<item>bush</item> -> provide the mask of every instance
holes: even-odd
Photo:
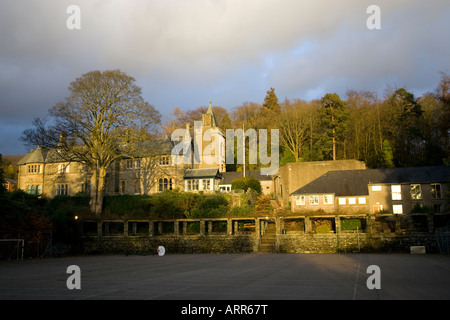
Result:
[[[191,218],[216,218],[225,216],[228,210],[228,201],[221,193],[216,195],[208,195],[203,197],[202,201],[198,202],[194,209],[191,212]]]
[[[320,234],[329,233],[331,232],[331,228],[330,226],[326,224],[323,224],[316,227],[316,233]]]
[[[362,228],[361,220],[359,219],[353,218],[355,219],[341,219],[341,229],[342,231],[351,230],[357,230],[357,229],[361,230]]]
[[[255,178],[251,176],[249,177],[241,177],[236,179],[232,181],[231,186],[232,184],[231,188],[232,190],[243,189],[245,193],[248,189],[252,189],[256,191],[257,193],[261,193],[262,187],[261,188],[261,183]]]

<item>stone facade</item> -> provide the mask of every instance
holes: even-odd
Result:
[[[221,172],[226,171],[225,160],[225,144],[221,145],[219,161],[209,164],[202,159],[195,161],[194,152],[190,153],[191,158],[189,162],[181,155],[171,155],[174,143],[168,138],[160,141],[152,141],[159,150],[157,155],[150,157],[128,157],[124,156],[118,159],[108,168],[106,194],[110,195],[125,194],[135,195],[152,194],[164,191],[177,189],[195,192],[203,191],[208,192],[219,190],[220,175],[215,174],[196,181],[194,187],[187,190],[188,185],[185,181],[185,175],[188,170],[192,172],[204,170],[215,170]],[[32,194],[42,195],[49,198],[59,195],[68,195],[72,196],[80,192],[87,192],[90,187],[90,180],[91,174],[81,162],[73,161],[68,162],[61,156],[59,147],[51,149],[37,147],[22,158],[18,163],[19,170],[18,175],[18,188]],[[206,132],[223,136],[223,132],[218,127],[210,104],[208,111],[202,115],[202,121],[198,121],[197,134],[191,141],[193,145],[195,139],[202,139]],[[196,147],[202,148],[201,155],[210,143],[201,141]],[[213,149],[212,156],[216,156]]]

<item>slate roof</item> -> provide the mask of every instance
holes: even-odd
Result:
[[[212,168],[210,169],[188,169],[186,170],[184,175],[184,179],[190,179],[209,178],[219,178],[219,180],[222,176],[218,168]]]
[[[29,152],[17,162],[17,165],[23,165],[31,163],[44,163],[49,149],[38,147],[37,148],[32,150]]]
[[[349,196],[368,195],[368,185],[371,184],[433,183],[446,183],[450,181],[450,167],[446,166],[432,166],[428,167],[413,167],[403,168],[381,169],[350,170],[336,171],[331,171],[323,175],[317,179],[291,193],[291,195],[332,193],[338,196]]]
[[[224,172],[223,174],[222,172],[223,179],[220,183],[221,185],[230,184],[234,180],[243,176],[243,172]],[[251,176],[255,178],[260,181],[269,181],[272,179],[271,176],[261,174],[260,171],[246,171],[246,177]]]

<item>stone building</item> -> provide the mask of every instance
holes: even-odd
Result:
[[[326,213],[368,213],[373,214],[382,213],[405,214],[421,212],[428,212],[441,213],[450,211],[448,199],[449,195],[450,167],[444,166],[432,166],[428,167],[421,167],[333,171],[328,172],[302,187],[291,193],[291,208],[294,213],[322,211]]]
[[[172,151],[176,144],[169,137],[163,140],[147,142],[159,151],[156,155],[149,157],[130,157],[124,156],[116,160],[108,169],[106,194],[110,195],[121,194],[151,194],[176,189],[195,192],[201,191],[212,192],[218,190],[222,172],[226,172],[224,134],[218,126],[210,103],[209,107],[206,113],[202,115],[202,121],[195,121],[193,137],[189,139],[189,153],[172,155]],[[80,192],[87,192],[90,187],[90,173],[82,162],[65,160],[57,147],[51,149],[39,147],[27,153],[18,163],[18,188],[28,193],[52,197],[59,195],[74,195]],[[218,136],[222,138],[217,155],[216,149],[207,148],[215,141],[212,137]],[[212,162],[205,159],[205,151],[217,160]],[[190,132],[190,127],[188,123],[186,132]]]

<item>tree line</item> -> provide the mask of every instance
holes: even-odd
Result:
[[[216,119],[222,130],[240,128],[269,129],[279,129],[280,141],[280,165],[290,162],[353,159],[364,161],[371,168],[378,168],[449,164],[450,150],[449,138],[450,128],[450,76],[442,72],[441,81],[433,92],[429,92],[418,97],[404,88],[387,88],[383,97],[379,98],[376,92],[348,90],[344,98],[335,93],[327,93],[320,99],[309,101],[298,99],[279,101],[274,88],[268,89],[263,103],[245,102],[228,112],[225,108],[218,106],[213,107]],[[190,111],[183,111],[179,108],[173,109],[170,119],[162,126],[168,137],[173,129],[184,127],[186,123],[201,119],[201,114],[206,112],[208,107],[204,106]],[[227,165],[229,171],[241,170],[241,165]],[[257,169],[260,165],[249,165],[250,170]]]

